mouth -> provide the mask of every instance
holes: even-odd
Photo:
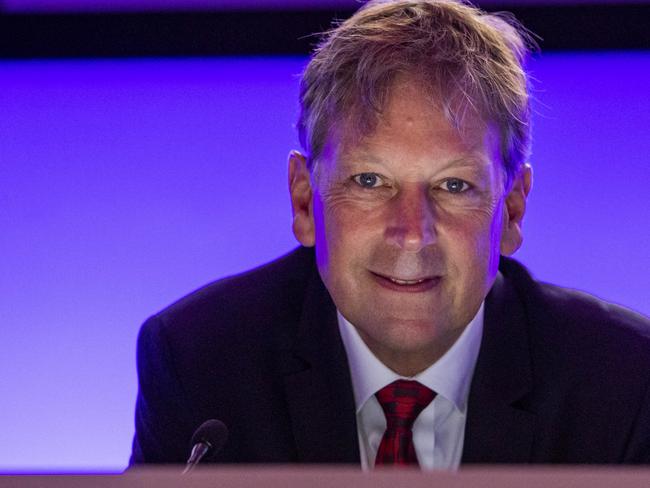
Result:
[[[441,278],[438,276],[425,277],[413,279],[404,279],[372,272],[371,274],[377,283],[385,288],[395,291],[404,292],[422,292],[430,290],[439,284]]]

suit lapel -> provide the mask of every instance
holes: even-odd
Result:
[[[526,398],[532,387],[532,378],[525,312],[516,292],[499,273],[486,301],[483,337],[470,391],[462,463],[530,463],[535,420],[535,416],[525,410]]]
[[[360,463],[354,399],[346,354],[339,334],[335,307],[317,272],[315,270],[308,284],[293,357],[285,365],[284,380],[286,393],[299,462],[324,463]]]

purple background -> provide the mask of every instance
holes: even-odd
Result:
[[[258,8],[264,9],[287,8],[310,8],[341,7],[354,8],[365,1],[361,0],[5,0],[0,2],[6,10],[18,12],[39,11],[105,11],[164,10],[219,9],[235,9]],[[617,3],[624,4],[645,3],[649,0],[478,0],[473,3],[483,6],[498,5],[549,5],[572,4],[596,4]]]
[[[310,8],[339,7],[354,8],[361,3],[356,0],[4,0],[2,3],[8,11],[117,11],[157,10],[228,9],[244,9],[257,8],[264,9],[297,8]]]
[[[294,247],[286,180],[286,155],[297,143],[292,125],[296,116],[297,75],[305,62],[302,58],[87,61],[17,61],[0,63],[0,332],[0,471],[118,470],[125,466],[130,449],[136,384],[134,352],[138,326],[149,315],[209,280],[264,262]],[[650,314],[650,252],[650,200],[647,187],[650,180],[650,96],[650,53],[620,54],[548,54],[530,64],[536,82],[534,166],[536,179],[525,225],[526,241],[518,256],[539,278],[580,288]]]

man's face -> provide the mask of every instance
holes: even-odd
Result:
[[[500,253],[511,254],[521,242],[512,233],[513,220],[518,233],[524,203],[505,194],[504,179],[496,133],[478,119],[468,118],[461,132],[452,127],[441,112],[434,110],[414,84],[402,83],[397,85],[374,132],[358,141],[347,140],[344,133],[330,137],[311,182],[305,182],[304,170],[299,174],[300,155],[294,154],[291,171],[294,232],[303,245],[315,245],[318,270],[337,308],[356,328],[367,345],[382,362],[401,374],[414,375],[434,362],[450,347],[477,312],[495,279]]]

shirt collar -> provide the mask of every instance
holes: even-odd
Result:
[[[411,379],[421,383],[453,403],[458,410],[465,414],[471,380],[479,351],[483,327],[484,304],[481,304],[479,310],[450,349],[435,363]],[[384,365],[370,350],[362,339],[354,326],[337,310],[339,328],[349,363],[357,413],[361,410],[365,403],[380,389],[398,379],[404,378]]]

